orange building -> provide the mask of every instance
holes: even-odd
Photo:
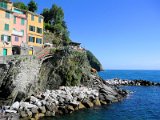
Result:
[[[42,49],[43,43],[43,18],[44,20],[43,16],[30,12],[27,12],[27,22],[28,20],[27,29],[27,38],[29,49],[29,55],[35,54],[38,51]]]

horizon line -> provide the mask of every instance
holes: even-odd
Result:
[[[148,70],[160,71],[160,69],[104,69],[104,71],[107,70],[145,70],[148,71],[146,70],[150,71]]]

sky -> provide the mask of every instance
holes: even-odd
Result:
[[[50,8],[54,3],[63,8],[65,15],[65,20],[68,26],[70,32],[70,36],[73,41],[82,43],[82,46],[91,51],[92,51],[102,64],[105,69],[131,69],[160,70],[160,6],[160,0],[35,0],[38,4],[39,8],[38,13],[41,13],[44,8]],[[27,3],[30,1],[28,0],[18,0]]]

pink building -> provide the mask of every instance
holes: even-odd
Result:
[[[23,55],[27,54],[26,48],[25,48],[27,44],[26,37],[27,39],[27,18],[26,14],[22,11],[16,8],[13,8],[13,21],[14,19],[13,24],[13,26],[12,39],[11,38],[12,42],[12,54],[14,55],[19,54]]]

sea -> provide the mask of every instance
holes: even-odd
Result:
[[[111,104],[112,105],[107,105],[90,109],[88,109],[77,111],[71,114],[49,118],[45,118],[42,120],[160,120],[160,87],[152,86],[148,87],[136,86],[127,86],[121,88],[124,89],[132,91],[132,92],[127,98],[120,102]],[[99,74],[102,78],[106,80],[107,79],[117,78],[133,80],[137,79],[150,80],[148,81],[160,82],[160,70],[107,70],[105,71],[99,72]]]

